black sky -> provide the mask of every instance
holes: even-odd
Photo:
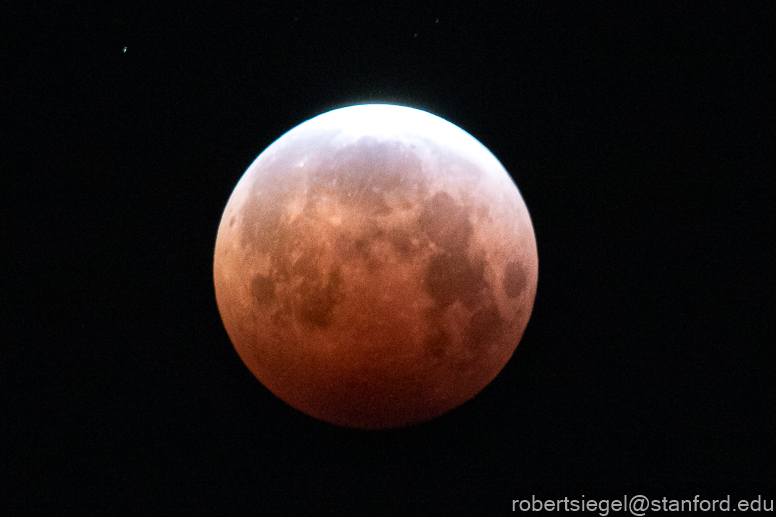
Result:
[[[767,43],[774,7],[673,5],[668,11],[651,4],[551,6],[544,2],[467,3],[417,2],[411,9],[364,3],[338,8],[323,2],[258,2],[247,10],[214,2],[161,3],[154,7],[112,1],[96,7],[37,1],[9,19],[2,38],[10,85],[5,96],[2,165],[5,175],[6,289],[12,308],[4,326],[4,417],[12,478],[11,516],[55,506],[63,513],[228,515],[246,511],[256,515],[495,515],[509,512],[516,498],[617,497],[627,495],[775,498],[774,426],[773,201],[767,186],[773,167],[775,132],[769,81],[775,57]],[[406,430],[367,432],[337,428],[300,414],[271,395],[240,362],[220,321],[212,286],[212,251],[221,214],[236,181],[259,153],[286,130],[326,110],[361,102],[391,102],[426,109],[464,128],[488,147],[515,178],[532,216],[539,250],[539,285],[533,315],[516,354],[499,377],[472,401],[435,421]]]

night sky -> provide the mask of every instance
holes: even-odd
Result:
[[[252,8],[228,8],[217,2],[102,3],[99,7],[41,0],[4,20],[4,89],[1,169],[4,175],[4,290],[11,309],[3,324],[3,449],[11,455],[3,470],[12,476],[9,516],[55,508],[67,514],[262,515],[495,515],[510,512],[513,498],[693,497],[776,498],[776,352],[774,348],[773,197],[766,186],[773,169],[776,135],[767,79],[776,59],[768,43],[775,8],[674,6],[668,11],[644,4],[606,8],[599,4],[553,7],[544,2],[415,2],[411,9],[362,2],[342,8],[322,2],[254,2]],[[386,433],[337,428],[303,415],[273,396],[241,363],[222,325],[214,295],[212,265],[217,228],[231,190],[258,154],[290,128],[329,109],[366,102],[396,103],[427,110],[465,129],[491,150],[513,176],[531,213],[539,252],[539,283],[533,314],[516,353],[498,377],[469,403],[429,423]]]

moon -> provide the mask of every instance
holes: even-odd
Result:
[[[515,352],[531,315],[538,281],[538,255],[532,223],[521,193],[503,166],[479,141],[455,125],[425,111],[396,105],[366,104],[331,110],[291,129],[263,151],[241,177],[227,203],[218,229],[214,257],[215,296],[225,329],[242,361],[263,385],[289,405],[313,417],[340,426],[369,429],[397,428],[431,420],[470,400],[496,377]]]

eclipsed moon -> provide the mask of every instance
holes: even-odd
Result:
[[[392,105],[374,104],[335,109],[291,129],[261,153],[240,179],[227,203],[217,234],[214,262],[215,293],[223,323],[241,359],[263,385],[291,406],[311,416],[337,425],[360,428],[395,428],[430,420],[466,402],[492,381],[510,359],[523,334],[532,311],[538,279],[537,249],[530,216],[518,188],[498,160],[478,141],[458,127],[425,111]]]

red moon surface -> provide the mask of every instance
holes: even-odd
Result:
[[[214,275],[216,300],[226,331],[243,362],[263,385],[289,405],[315,418],[345,427],[376,429],[403,427],[432,419],[470,400],[495,378],[509,360],[522,337],[532,311],[538,279],[537,249],[531,218],[516,185],[498,160],[477,140],[450,122],[419,109],[383,104],[366,104],[337,109],[318,116],[288,131],[258,156],[236,185],[221,219],[215,246]]]

